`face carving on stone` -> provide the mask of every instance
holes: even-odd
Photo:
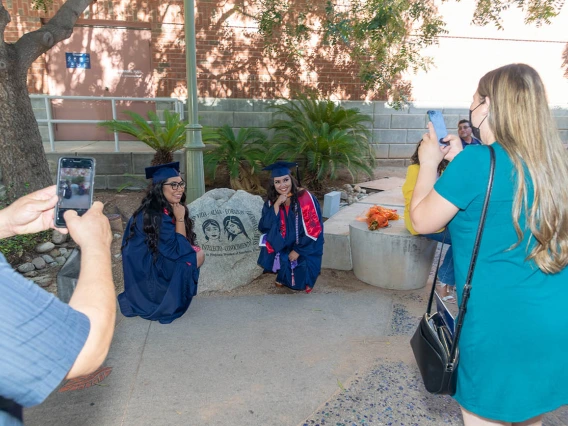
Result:
[[[202,227],[205,237],[207,241],[220,241],[221,235],[221,228],[218,222],[212,219],[208,219],[203,223]]]
[[[226,216],[223,221],[224,231],[226,232],[228,240],[232,241],[236,239],[239,240],[250,240],[247,234],[244,226],[242,222],[239,217],[235,216]]]

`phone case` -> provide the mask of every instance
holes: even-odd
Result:
[[[57,175],[57,189],[59,200],[55,207],[54,214],[54,223],[56,228],[65,228],[66,224],[59,209],[74,210],[80,215],[84,214],[91,206],[93,202],[94,192],[94,185],[96,164],[96,160],[91,157],[61,157],[58,162]],[[85,178],[85,175],[70,176],[63,183],[62,174],[62,168],[77,169],[89,169],[90,171],[87,178],[82,181],[80,180],[81,176]],[[89,167],[77,167],[78,162],[89,162]],[[72,167],[69,165],[63,166],[65,161],[71,161],[76,164]],[[79,179],[72,184],[71,180]],[[75,200],[71,201],[75,194]],[[89,183],[85,186],[85,181]]]
[[[438,143],[443,146],[447,146],[449,142],[444,142],[443,140],[448,134],[446,126],[444,120],[442,112],[437,110],[431,110],[427,112],[427,114],[429,119],[432,123],[435,131],[438,138]]]

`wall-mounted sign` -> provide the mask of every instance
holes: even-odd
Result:
[[[66,68],[77,68],[90,69],[91,67],[90,58],[90,54],[86,53],[73,53],[65,52],[66,60]]]

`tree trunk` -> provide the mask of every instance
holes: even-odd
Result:
[[[8,199],[14,199],[28,193],[52,184],[50,173],[40,134],[33,111],[26,84],[27,69],[21,69],[14,45],[6,44],[4,54],[0,53],[0,64],[6,64],[0,67],[0,105],[2,105],[2,112],[0,116],[0,165]]]
[[[75,23],[79,16],[93,0],[67,0],[49,22],[38,30],[24,34],[15,44],[7,44],[4,39],[4,31],[12,19],[0,0],[0,169],[9,200],[52,184],[49,168],[27,88],[27,71],[34,61],[57,43],[70,37]]]

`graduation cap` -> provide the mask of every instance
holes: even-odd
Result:
[[[299,185],[300,179],[298,167],[298,164],[294,162],[279,161],[274,163],[263,168],[262,170],[271,171],[271,178],[283,177],[281,176],[291,175],[291,168],[296,167],[296,172],[298,183]]]
[[[154,166],[145,168],[146,180],[152,178],[154,184],[161,182],[168,179],[172,177],[176,177],[180,175],[179,170],[179,162],[174,162],[170,163]]]

